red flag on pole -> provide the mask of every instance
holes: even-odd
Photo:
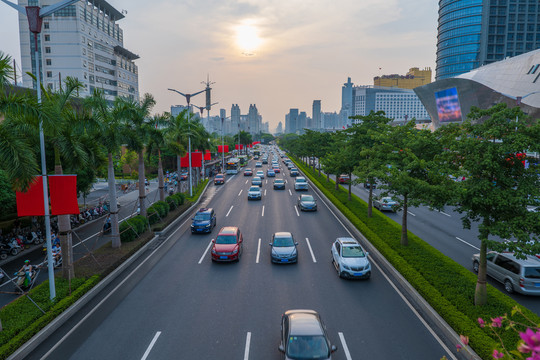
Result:
[[[223,145],[218,145],[218,152],[221,153],[225,153],[229,152],[229,146],[227,145],[221,146]]]
[[[210,150],[206,150],[205,154],[204,155],[204,160],[207,161],[211,160],[211,154]]]
[[[237,150],[241,150],[243,149],[243,145],[241,144],[235,144],[235,149]]]
[[[79,210],[77,198],[77,175],[49,175],[49,189],[51,201],[51,214],[54,215],[79,214]]]
[[[201,152],[193,152],[192,155],[192,167],[197,168],[198,168],[202,167],[202,163],[203,155]]]
[[[188,154],[187,154],[183,157],[181,157],[180,166],[183,167],[189,167],[189,161]]]
[[[43,185],[43,181],[42,176],[37,176],[26,192],[16,192],[17,213],[19,217],[26,216],[44,216],[45,214],[44,208]]]

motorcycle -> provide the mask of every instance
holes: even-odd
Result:
[[[10,255],[15,256],[21,251],[22,251],[22,247],[20,246],[15,238],[13,238],[11,239],[6,241],[6,239],[3,243],[10,249],[8,251]]]
[[[11,248],[6,243],[2,242],[0,244],[0,260],[5,260],[8,256],[10,254]]]
[[[19,271],[14,274],[15,278],[14,283],[15,281],[15,291],[26,290],[30,288],[34,282],[37,273],[36,273],[34,266],[32,270],[30,273],[30,281],[26,276],[26,275],[24,271]]]

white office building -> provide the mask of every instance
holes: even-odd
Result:
[[[123,31],[116,22],[125,16],[105,0],[80,1],[43,18],[42,31],[38,41],[40,51],[43,86],[57,91],[67,76],[75,77],[84,84],[84,89],[77,94],[81,97],[89,96],[95,88],[102,89],[109,100],[114,100],[115,97],[120,96],[139,101],[138,69],[134,61],[140,57],[123,47]],[[24,73],[28,72],[36,74],[34,44],[34,35],[30,32],[26,16],[19,13],[19,24],[22,68]],[[58,2],[58,0],[19,0],[18,4],[22,6],[37,6],[44,7]],[[36,85],[30,76],[23,75],[23,86],[35,89]]]

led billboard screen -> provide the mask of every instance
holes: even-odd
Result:
[[[435,93],[435,96],[438,114],[439,121],[440,123],[449,122],[462,121],[462,114],[458,97],[457,89],[455,87],[444,90]]]

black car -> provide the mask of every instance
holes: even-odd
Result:
[[[216,217],[213,208],[200,208],[197,212],[192,220],[191,229],[191,233],[210,233],[216,225]]]
[[[291,168],[290,172],[290,176],[292,177],[296,177],[300,174],[299,173],[298,169],[293,167],[294,168]]]
[[[302,195],[298,197],[298,206],[301,211],[317,211],[317,203],[315,198],[311,195]]]
[[[331,345],[327,335],[326,329],[318,313],[313,310],[288,310],[282,315],[281,324],[281,342],[278,348],[280,352],[284,353],[286,360],[291,359],[310,359],[331,360],[333,351],[334,353],[337,349],[336,345]]]
[[[275,179],[273,183],[273,186],[274,190],[285,190],[285,181],[282,179]]]

